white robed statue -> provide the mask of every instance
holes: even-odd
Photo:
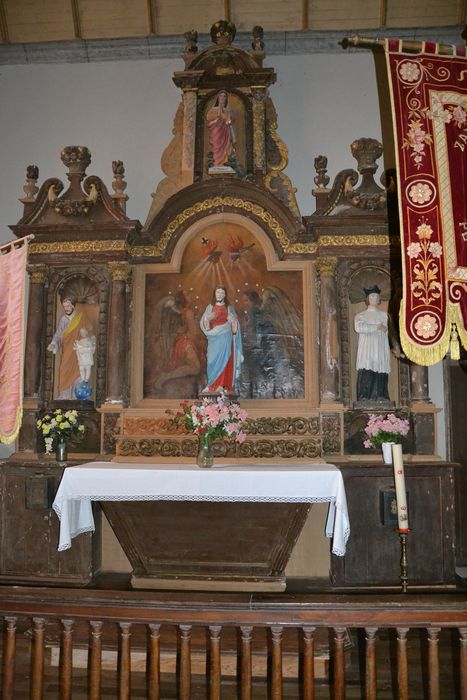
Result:
[[[364,289],[367,303],[367,309],[357,314],[354,321],[355,330],[358,334],[358,343],[356,364],[357,374],[357,400],[384,401],[389,401],[388,386],[388,376],[390,372],[390,348],[388,336],[388,314],[379,308],[381,290],[376,285]]]
[[[225,287],[217,285],[215,289],[212,303],[207,306],[200,320],[200,326],[208,341],[207,352],[207,384],[202,393],[216,392],[222,389],[229,393],[234,393],[234,387],[238,379],[243,358],[241,331],[237,315],[233,307],[229,304]]]

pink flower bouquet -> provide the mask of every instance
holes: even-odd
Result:
[[[388,414],[384,416],[376,414],[370,414],[369,419],[364,431],[368,437],[364,440],[363,444],[365,448],[374,448],[386,442],[393,442],[398,443],[401,441],[401,437],[407,435],[409,431],[410,425],[408,420],[399,418],[394,414]]]
[[[183,402],[179,411],[175,412],[168,410],[172,422],[177,425],[182,425],[188,431],[211,440],[224,437],[233,438],[239,443],[244,443],[247,434],[242,430],[242,426],[248,415],[246,411],[240,407],[238,403],[230,403],[222,392],[221,395],[213,399],[206,397],[202,401],[191,404]]]

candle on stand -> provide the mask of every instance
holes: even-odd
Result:
[[[407,501],[402,453],[402,446],[399,444],[393,444],[392,447],[393,462],[396,497],[398,521],[398,527],[400,532],[409,532],[409,527]]]

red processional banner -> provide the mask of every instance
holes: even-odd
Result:
[[[430,365],[442,359],[450,348],[451,356],[458,359],[459,341],[467,348],[467,52],[464,47],[453,51],[453,56],[438,55],[438,44],[425,43],[423,54],[402,53],[402,41],[386,40],[386,52],[392,107],[397,163],[399,207],[403,270],[403,298],[400,315],[401,343],[406,356],[417,364]]]
[[[27,241],[23,241],[18,248],[16,243],[0,247],[0,442],[11,443],[16,439],[22,422],[23,366],[24,301],[25,289],[25,278],[27,254]]]

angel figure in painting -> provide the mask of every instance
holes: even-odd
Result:
[[[217,95],[213,105],[207,112],[206,117],[209,134],[209,142],[212,155],[212,165],[214,168],[223,167],[229,167],[228,161],[235,149],[235,145],[236,139],[233,124],[233,115],[229,108],[228,101],[228,95],[226,91],[222,90]]]
[[[389,401],[388,384],[390,369],[390,347],[388,329],[388,314],[379,308],[381,300],[381,289],[376,285],[364,289],[367,305],[367,309],[357,314],[354,321],[355,330],[358,334],[358,341],[356,365],[357,373],[357,401],[376,401],[385,402]],[[397,358],[400,354],[400,348],[394,347],[393,352]]]
[[[237,315],[234,309],[229,303],[227,296],[227,289],[223,286],[219,285],[215,287],[212,302],[206,308],[200,320],[200,326],[208,341],[207,352],[207,384],[202,393],[216,392],[222,389],[229,393],[234,393],[243,360],[242,337]]]
[[[254,289],[247,290],[243,295],[243,303],[245,314],[243,324],[244,352],[245,357],[240,384],[240,396],[244,398],[298,398],[304,396],[304,360],[303,337],[303,319],[289,296],[281,289],[273,285],[264,289],[260,295]]]
[[[175,295],[168,295],[159,302],[155,312],[157,333],[155,357],[156,361],[146,375],[145,382],[145,388],[149,395],[167,398],[194,397],[198,395],[199,389],[198,381],[202,370],[201,351],[197,339],[199,332],[191,300],[191,293],[180,289]]]

